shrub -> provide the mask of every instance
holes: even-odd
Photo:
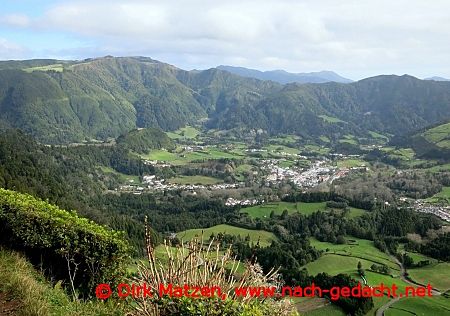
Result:
[[[74,211],[68,212],[29,195],[7,190],[0,189],[0,231],[4,232],[0,242],[12,249],[19,250],[26,254],[35,263],[40,263],[55,279],[63,279],[69,282],[74,293],[76,288],[81,294],[88,295],[93,293],[92,289],[96,284],[106,282],[115,283],[118,275],[122,275],[130,249],[121,232],[115,232],[77,215]]]

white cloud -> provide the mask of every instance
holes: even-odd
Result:
[[[441,69],[450,69],[450,62],[447,58],[450,48],[450,2],[442,0],[426,1],[417,0],[377,1],[361,0],[323,1],[273,0],[230,0],[221,2],[209,0],[170,0],[84,1],[62,1],[48,10],[40,17],[31,19],[20,14],[3,17],[0,22],[11,26],[28,27],[33,30],[67,32],[93,43],[92,47],[79,53],[102,52],[118,55],[140,54],[162,59],[184,67],[201,68],[227,63],[264,69],[283,68],[292,71],[309,71],[330,69],[355,77],[381,73],[410,73],[418,75],[444,74]]]
[[[30,22],[31,22],[29,17],[23,14],[11,14],[0,17],[0,24],[3,24],[11,26],[16,27],[24,28],[30,26]]]
[[[27,51],[25,48],[17,44],[2,38],[0,38],[0,59],[4,60],[11,59],[18,59],[22,58],[26,55]]]

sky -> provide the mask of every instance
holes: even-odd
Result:
[[[80,59],[109,55],[118,56],[147,56],[186,69],[205,69],[221,65],[241,66],[263,70],[283,69],[292,72],[305,72],[331,70],[354,80],[381,74],[408,74],[421,78],[433,76],[450,77],[450,0],[240,0],[144,0],[109,1],[99,0],[0,0],[0,60],[41,58]]]

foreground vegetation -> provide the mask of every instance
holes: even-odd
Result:
[[[53,284],[47,281],[44,275],[37,271],[23,255],[0,247],[0,298],[5,301],[0,301],[2,305],[6,303],[6,308],[15,315],[20,316],[58,316],[62,315],[73,316],[121,316],[127,313],[123,303],[111,300],[107,302],[91,301],[82,301],[76,300],[63,289],[60,282]]]

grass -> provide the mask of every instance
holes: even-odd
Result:
[[[446,163],[448,164],[443,164],[431,167],[432,168],[426,169],[432,172],[449,171],[450,171],[450,163]]]
[[[269,246],[272,240],[277,240],[273,233],[261,230],[251,230],[233,226],[224,224],[220,224],[209,228],[199,229],[192,229],[181,232],[177,234],[177,237],[183,240],[187,241],[192,239],[197,236],[197,237],[201,237],[203,230],[203,238],[207,240],[212,233],[213,233],[217,236],[218,233],[224,233],[239,236],[243,239],[248,235],[250,236],[250,243],[256,243],[259,238],[261,246]]]
[[[241,164],[233,170],[234,172],[235,177],[239,180],[237,181],[244,181],[245,179],[245,173],[251,172],[253,167],[252,165],[246,164]]]
[[[329,143],[330,141],[330,139],[326,136],[323,135],[318,138],[321,140],[321,141]]]
[[[383,139],[381,140],[387,141],[390,139],[384,135],[378,133],[373,131],[369,131],[369,135],[370,134],[372,138],[379,139]]]
[[[419,268],[408,269],[409,276],[415,281],[422,284],[426,284],[430,283],[434,287],[442,291],[450,290],[450,263],[446,262],[434,264]]]
[[[368,163],[364,161],[359,159],[348,159],[344,160],[340,160],[337,162],[337,166],[340,168],[346,168],[357,167],[366,166],[367,164]]]
[[[440,147],[445,148],[450,148],[450,123],[446,123],[448,124],[443,124],[425,131],[422,135],[429,141],[435,144]]]
[[[10,315],[23,316],[36,316],[59,315],[79,316],[88,315],[125,315],[124,309],[115,300],[109,300],[105,303],[96,300],[90,301],[73,301],[67,293],[65,292],[60,283],[50,284],[41,273],[37,272],[24,256],[14,252],[0,248],[0,292],[5,294],[10,304],[14,304],[14,312]]]
[[[326,202],[316,202],[312,203],[300,202],[295,203],[289,202],[274,202],[243,208],[239,211],[242,213],[247,213],[250,217],[255,218],[268,218],[273,209],[275,215],[281,215],[285,209],[290,214],[298,212],[304,215],[310,215],[318,210],[323,211],[331,210],[326,208]],[[366,213],[366,211],[358,208],[350,207],[350,211],[347,216],[349,218],[354,218],[362,215]]]
[[[363,267],[370,267],[374,262],[350,256],[344,256],[333,254],[325,254],[315,261],[309,263],[304,266],[307,270],[310,275],[316,275],[320,273],[325,272],[331,275],[336,275],[342,273],[353,275],[357,270],[357,266],[358,262],[362,263]]]
[[[150,160],[154,160],[170,162],[175,160],[179,158],[178,157],[177,154],[169,152],[165,150],[154,150],[149,153],[150,154],[142,155],[141,156],[142,158]]]
[[[25,72],[29,72],[30,73],[36,71],[41,71],[45,72],[48,71],[63,72],[63,65],[61,64],[52,64],[54,65],[40,66],[27,68],[23,69]]]
[[[338,141],[341,143],[348,143],[353,145],[357,145],[358,144],[358,140],[356,139],[354,135],[347,134],[346,136],[345,134],[343,138]]]
[[[435,203],[439,203],[450,204],[450,187],[443,187],[441,191],[433,196],[425,200],[429,201],[427,202]]]
[[[200,133],[200,131],[199,130],[195,128],[190,126],[186,126],[186,127],[181,128],[173,132],[168,132],[167,135],[172,139],[195,139]]]
[[[331,149],[328,147],[315,145],[313,144],[308,144],[304,146],[304,151],[310,152],[312,153],[323,154],[327,154],[329,153]]]
[[[173,153],[175,152],[169,152],[165,150],[153,150],[147,154],[141,154],[140,157],[144,159],[153,160],[164,161],[170,163],[174,165],[183,165],[196,160],[205,160],[226,158],[233,159],[243,159],[246,155],[240,152],[231,152],[224,151],[215,147],[208,147],[203,150],[199,151],[184,151]]]
[[[324,250],[329,249],[328,254],[326,254],[321,258],[332,255],[336,258],[335,255],[345,258],[348,257],[353,257],[356,261],[356,265],[358,260],[363,259],[371,263],[363,267],[367,269],[374,263],[379,264],[385,264],[393,270],[393,273],[399,270],[398,265],[386,254],[377,249],[372,241],[353,237],[347,237],[348,243],[342,245],[325,242],[321,242],[313,238],[310,241],[314,247],[320,250]],[[310,263],[313,267],[316,261]]]
[[[100,169],[103,173],[108,174],[108,173],[111,174],[117,175],[122,183],[133,184],[139,184],[142,182],[141,181],[139,177],[140,176],[128,175],[118,172],[115,170],[109,167],[101,166],[99,166]]]
[[[287,146],[281,145],[272,145],[272,144],[264,147],[268,152],[279,153],[283,152],[295,155],[299,153],[299,149],[297,148],[292,148]]]
[[[346,123],[346,122],[339,119],[338,118],[325,115],[319,115],[319,117],[323,119],[325,122],[330,123]]]
[[[446,316],[450,314],[450,299],[440,296],[438,297],[412,297],[404,298],[400,300],[394,304],[387,310],[386,309],[385,315],[390,316],[415,315],[421,315],[425,316],[429,315],[438,316]]]
[[[322,210],[322,211],[326,209],[326,202],[311,203],[297,202],[299,203],[283,202],[276,202],[272,203],[268,203],[245,208],[241,209],[240,213],[247,213],[250,217],[254,218],[258,218],[269,217],[272,209],[276,215],[281,215],[284,210],[288,210],[288,213],[291,214],[297,212],[297,211],[305,215],[309,215],[318,210]]]
[[[310,316],[343,316],[347,315],[343,312],[341,308],[333,304],[332,304],[327,305],[327,306],[312,310],[307,312],[301,315]]]
[[[350,207],[350,211],[347,216],[349,218],[355,218],[363,215],[367,213],[367,211],[365,210],[353,207]]]
[[[174,178],[168,179],[168,181],[172,183],[183,184],[195,184],[208,185],[215,184],[223,182],[221,179],[219,179],[211,177],[198,175],[194,175],[196,176],[181,176]]]
[[[288,134],[290,135],[279,135],[275,137],[270,138],[270,141],[282,144],[293,144],[297,142],[300,138],[299,136]]]

